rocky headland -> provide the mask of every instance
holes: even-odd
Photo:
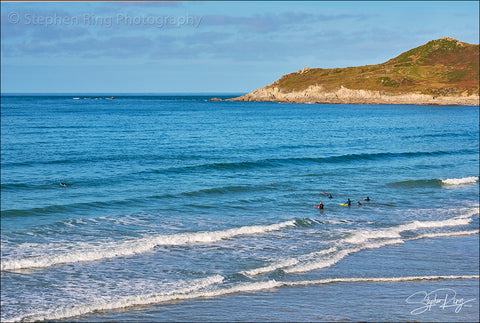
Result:
[[[360,104],[424,104],[447,105],[479,105],[479,45],[473,45],[446,37],[441,39],[431,41],[426,44],[408,51],[382,64],[353,67],[328,69],[316,68],[304,68],[295,73],[286,74],[273,83],[242,96],[227,100],[236,101],[266,101],[300,103],[337,103]]]

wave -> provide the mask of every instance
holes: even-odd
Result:
[[[151,251],[158,246],[171,245],[183,245],[203,243],[211,243],[243,235],[252,235],[275,231],[291,226],[303,227],[310,226],[313,220],[305,219],[298,219],[270,225],[260,225],[239,227],[225,230],[175,234],[169,235],[152,235],[132,240],[109,242],[105,242],[94,245],[87,243],[78,243],[60,246],[56,245],[49,246],[41,244],[37,246],[38,250],[33,249],[29,245],[30,254],[17,259],[10,259],[3,257],[1,265],[2,271],[32,268],[43,268],[60,264],[102,260],[112,258],[130,256]],[[387,244],[394,244],[403,242],[401,234],[406,231],[414,231],[420,229],[426,229],[462,226],[471,223],[473,215],[478,214],[478,209],[469,209],[463,215],[450,219],[438,221],[413,221],[409,223],[383,229],[371,230],[362,229],[339,241],[356,247],[341,250],[317,251],[311,254],[304,256],[299,259],[286,259],[269,265],[265,267],[248,270],[242,273],[248,276],[262,274],[281,269],[287,272],[300,272],[327,267],[336,263],[349,254],[368,248],[378,248]],[[334,256],[318,259],[318,255],[335,252]],[[46,254],[44,250],[55,250],[55,253]],[[435,237],[436,233],[423,235],[425,237]],[[455,235],[455,233],[446,233],[445,235]]]
[[[400,239],[395,239],[382,242],[369,243],[357,248],[349,248],[343,249],[336,247],[332,247],[328,249],[314,252],[300,256],[297,258],[285,259],[267,266],[240,272],[243,274],[250,277],[275,271],[280,269],[286,273],[301,273],[327,268],[337,263],[349,255],[365,249],[376,249],[388,245],[404,243],[404,241]]]
[[[266,273],[276,271],[274,270],[280,269],[298,264],[300,260],[296,259],[292,258],[293,259],[286,259],[273,264],[268,266],[240,272],[242,274],[248,276],[253,276]]]
[[[479,177],[475,176],[471,176],[473,177],[458,178],[448,179],[443,179],[441,180],[444,185],[449,186],[457,186],[469,184],[473,184],[479,181]]]
[[[41,255],[18,259],[2,259],[1,268],[2,271],[32,268],[44,268],[59,264],[101,260],[112,258],[129,256],[144,253],[153,250],[155,247],[163,245],[184,245],[202,243],[211,243],[239,236],[260,234],[272,231],[276,231],[289,226],[295,226],[296,220],[291,220],[282,223],[267,225],[246,226],[224,230],[166,235],[156,235],[129,241],[104,243],[95,246],[88,244],[79,243],[73,246],[69,246],[68,250],[77,250],[72,252],[66,250],[58,254],[45,255],[43,251],[47,248],[42,247]]]
[[[343,283],[352,283],[375,282],[382,282],[386,283],[393,282],[406,282],[413,281],[436,280],[461,279],[480,279],[480,275],[437,275],[435,276],[415,276],[393,277],[377,277],[341,278],[333,278],[327,279],[306,281],[284,282],[284,286],[293,286],[316,285],[320,284]]]
[[[48,165],[80,164],[91,163],[98,163],[105,162],[109,163],[129,160],[133,161],[138,160],[163,160],[166,158],[163,156],[158,156],[150,154],[113,154],[109,155],[84,155],[81,157],[66,158],[52,159],[45,159],[41,160],[37,159],[11,162],[7,162],[1,167],[24,167]],[[181,159],[181,156],[177,157]]]
[[[28,190],[32,191],[37,190],[46,190],[59,187],[59,183],[51,183],[44,181],[41,183],[30,184],[24,183],[2,183],[1,187],[2,191],[2,192],[11,191],[16,192],[14,191],[23,190],[21,191]]]
[[[329,267],[337,263],[347,256],[365,249],[377,249],[389,245],[400,244],[410,240],[426,238],[448,237],[479,234],[478,230],[450,232],[446,232],[424,233],[412,238],[402,238],[401,233],[407,231],[414,231],[420,229],[431,229],[447,227],[453,227],[466,225],[472,222],[471,216],[479,212],[475,210],[458,217],[450,219],[438,221],[413,221],[409,223],[383,229],[373,230],[364,230],[353,233],[351,236],[341,239],[335,243],[338,245],[325,250],[317,251],[294,258],[277,261],[267,266],[257,268],[240,272],[247,276],[252,276],[269,273],[278,270],[282,270],[286,273],[300,273]]]
[[[15,217],[42,216],[58,214],[66,214],[70,212],[75,212],[81,210],[92,210],[105,209],[113,207],[134,205],[137,206],[143,203],[147,203],[152,200],[171,199],[185,197],[190,197],[214,195],[235,194],[257,192],[273,191],[278,190],[287,184],[280,182],[264,185],[232,185],[222,186],[183,192],[162,194],[158,195],[140,196],[122,199],[106,199],[102,201],[95,201],[72,203],[67,204],[47,205],[42,207],[38,207],[22,209],[7,209],[2,211],[2,217]],[[53,187],[57,188],[59,184],[55,184]]]
[[[113,300],[98,299],[90,304],[85,304],[64,308],[58,308],[54,310],[28,314],[23,316],[7,319],[7,322],[56,320],[69,318],[99,311],[112,310],[135,306],[161,303],[174,300],[194,298],[201,297],[198,291],[205,289],[213,285],[224,282],[224,277],[220,275],[215,275],[209,277],[188,282],[188,287],[168,292],[163,292],[151,294],[142,294],[124,297]]]
[[[2,218],[11,217],[18,217],[39,216],[43,216],[55,214],[67,214],[71,212],[93,208],[98,209],[111,207],[112,203],[98,201],[96,202],[74,203],[62,205],[50,205],[42,207],[31,208],[25,209],[9,209],[2,211]]]
[[[39,207],[24,209],[7,209],[1,212],[2,218],[11,217],[45,216],[57,214],[67,214],[71,212],[85,211],[93,209],[95,210],[104,209],[110,209],[114,206],[123,206],[131,204],[129,203],[134,203],[138,204],[145,200],[142,198],[129,198],[131,199],[113,200],[97,201],[72,203],[64,204],[50,205]]]
[[[431,187],[436,188],[456,186],[471,184],[478,182],[478,177],[473,176],[471,177],[460,178],[444,179],[430,179],[410,180],[390,183],[389,186],[400,187],[407,187],[405,188],[414,187]]]
[[[431,179],[425,180],[421,179],[423,180],[409,180],[405,181],[395,182],[388,184],[388,186],[397,187],[403,187],[407,188],[422,187],[428,188],[429,187],[438,188],[442,187],[442,180],[440,179]]]
[[[256,268],[257,269],[248,270],[240,272],[242,274],[250,277],[261,274],[272,272],[278,269],[282,269],[294,266],[298,264],[306,258],[312,257],[314,255],[322,255],[334,253],[338,250],[336,247],[331,247],[331,248],[324,250],[317,251],[302,257],[300,259],[294,258],[288,259],[284,259],[280,261],[276,261],[276,262],[268,266]]]
[[[183,167],[171,168],[162,171],[184,172],[186,170],[192,170],[196,171],[201,170],[213,170],[217,171],[226,170],[235,170],[276,167],[295,164],[300,165],[311,164],[328,163],[346,163],[364,160],[374,160],[389,159],[409,157],[417,157],[434,156],[458,154],[462,154],[476,152],[475,150],[460,150],[458,151],[444,151],[422,152],[410,152],[388,153],[372,153],[350,154],[322,157],[304,157],[282,158],[261,159],[259,160],[234,162],[210,163]]]
[[[281,183],[273,183],[266,185],[230,185],[210,188],[187,192],[180,193],[179,195],[190,197],[194,196],[215,195],[219,195],[231,193],[239,193],[261,191],[273,190],[277,190],[281,187],[285,185]]]
[[[177,291],[143,295],[134,295],[111,300],[98,299],[88,304],[83,304],[60,308],[54,310],[28,314],[4,320],[9,322],[26,321],[43,321],[67,319],[77,316],[84,315],[100,311],[115,310],[136,306],[159,304],[171,301],[179,301],[203,298],[212,298],[226,295],[249,292],[253,292],[284,287],[291,287],[341,283],[390,283],[420,281],[441,280],[480,279],[480,275],[446,275],[424,276],[380,277],[358,277],[330,278],[318,280],[294,281],[280,281],[272,280],[261,282],[244,283],[231,286],[215,286],[223,282],[224,278],[218,274],[192,283],[191,287]]]
[[[401,233],[407,231],[413,231],[418,229],[433,228],[450,227],[466,225],[473,221],[471,218],[462,216],[450,219],[438,221],[413,221],[409,223],[400,225],[399,226],[376,230],[366,230],[356,233],[350,237],[346,238],[345,241],[351,244],[360,244],[372,239],[393,238],[401,238]]]
[[[441,233],[437,233],[423,234],[416,237],[412,239],[434,238],[445,237],[449,237],[462,236],[479,234],[480,230],[469,230],[469,231],[449,232]]]
[[[407,152],[385,153],[372,153],[350,154],[321,157],[304,157],[276,158],[262,159],[249,161],[205,163],[196,165],[188,165],[177,167],[167,167],[159,169],[148,169],[134,174],[153,173],[183,173],[187,171],[206,171],[210,170],[219,171],[227,171],[245,169],[267,168],[295,164],[299,165],[325,163],[329,164],[346,163],[367,160],[376,160],[402,158],[410,158],[434,156],[464,154],[478,153],[478,151],[469,149],[446,151],[429,151]],[[82,164],[97,163],[109,163],[128,160],[132,161],[137,160],[159,160],[172,159],[171,156],[162,156],[147,154],[127,154],[121,155],[86,156],[81,158],[32,160],[9,162],[2,164],[2,167],[28,167],[42,165]],[[183,161],[187,157],[180,155],[173,158],[174,159]]]
[[[286,273],[302,273],[321,269],[330,267],[349,255],[366,249],[376,249],[387,245],[398,244],[402,244],[404,240],[398,239],[381,242],[371,243],[358,248],[345,249],[341,249],[332,255],[328,257],[320,257],[320,259],[314,259],[308,262],[300,264],[287,268],[282,270]]]
[[[348,248],[344,249],[333,247],[327,250],[319,251],[304,255],[297,258],[285,259],[264,267],[261,267],[241,272],[241,274],[251,277],[272,272],[277,270],[281,270],[286,273],[302,273],[330,267],[334,265],[346,257],[357,252],[368,249],[376,249],[390,245],[401,244],[407,241],[418,239],[462,236],[479,234],[479,230],[469,230],[471,231],[446,232],[422,234],[416,237],[407,239],[390,239],[382,241],[369,242],[355,248]],[[320,255],[324,255],[328,253],[328,256],[317,257]]]

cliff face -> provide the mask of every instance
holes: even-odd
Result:
[[[382,64],[356,67],[329,69],[315,69],[305,68],[297,72],[285,75],[273,83],[243,96],[230,100],[241,101],[258,101],[336,103],[343,103],[422,104],[446,104],[479,105],[479,46],[460,42],[450,38],[438,39],[406,52]]]
[[[479,105],[479,95],[470,95],[466,92],[459,96],[437,96],[415,93],[389,93],[367,90],[354,90],[346,88],[342,86],[336,89],[327,90],[321,85],[314,85],[304,90],[298,91],[284,92],[276,86],[270,86],[261,88],[243,96],[228,100],[235,101],[267,101],[278,102],[301,103],[335,103],[358,104],[426,104],[449,105]]]

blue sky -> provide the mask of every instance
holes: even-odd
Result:
[[[307,66],[325,68],[355,66],[380,63],[431,40],[447,36],[478,45],[479,37],[479,3],[475,1],[379,2],[342,1],[274,2],[207,2],[195,1],[191,2],[131,2],[1,3],[1,89],[3,93],[125,93],[222,92],[245,93],[270,83],[282,76]]]

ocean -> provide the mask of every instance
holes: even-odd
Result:
[[[63,95],[3,95],[1,107],[1,321],[115,322],[230,321],[479,321],[479,107],[465,106],[291,104],[264,102],[210,102],[211,95],[114,95]],[[324,209],[313,207],[322,201]],[[351,199],[351,206],[340,205]]]

